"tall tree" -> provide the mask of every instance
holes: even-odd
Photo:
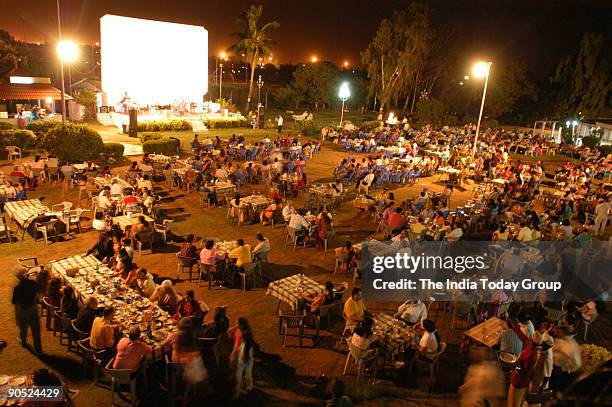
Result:
[[[0,77],[17,69],[20,56],[18,50],[17,44],[14,38],[6,31],[0,29]]]
[[[238,54],[244,54],[251,68],[250,77],[249,90],[245,110],[247,113],[249,111],[251,98],[252,96],[255,67],[260,57],[265,58],[271,54],[271,49],[273,42],[270,38],[271,31],[279,27],[280,23],[273,21],[268,23],[262,24],[260,20],[263,13],[263,6],[250,5],[249,8],[242,12],[240,17],[236,23],[241,27],[241,31],[231,34],[238,40],[230,49]]]
[[[411,3],[407,10],[396,11],[390,19],[384,19],[381,23],[377,32],[368,47],[361,55],[362,61],[367,67],[368,77],[370,79],[369,96],[377,95],[380,102],[378,111],[382,114],[389,105],[396,102],[405,89],[411,89],[416,81],[418,82],[419,70],[427,55],[432,35],[429,8],[421,3]]]
[[[294,72],[292,86],[296,93],[303,95],[305,101],[316,109],[324,108],[332,103],[335,89],[335,83],[339,72],[337,67],[331,63],[327,62],[307,64],[297,68]]]
[[[526,63],[522,62],[515,62],[504,68],[495,69],[495,64],[491,69],[491,76],[489,80],[489,88],[487,96],[487,104],[485,108],[487,111],[487,116],[498,118],[505,114],[514,113],[517,107],[517,103],[520,98],[527,97],[535,100],[537,97],[537,89],[535,84],[529,77]],[[477,96],[475,99],[480,101],[481,93],[476,91]],[[477,88],[481,91],[481,86]]]
[[[574,56],[568,56],[561,60],[557,67],[556,73],[552,81],[556,91],[556,114],[572,116],[578,114],[594,117],[605,116],[612,114],[612,68],[611,40],[602,34],[587,33],[582,38],[578,55]]]

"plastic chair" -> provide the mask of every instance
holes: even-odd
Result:
[[[102,366],[102,357],[105,351],[97,351],[92,348],[90,344],[90,340],[91,339],[87,338],[82,340],[77,341],[78,345],[81,350],[83,370],[84,376],[87,372],[87,370],[91,365],[94,384],[98,383],[99,378]]]
[[[253,282],[253,288],[256,288],[256,282],[255,269],[257,265],[257,263],[248,263],[250,264],[245,264],[243,267],[244,271],[243,272],[239,272],[240,278],[241,276],[242,287],[243,291],[246,291],[246,283],[249,275],[252,276]]]
[[[54,306],[49,303],[49,301],[48,297],[43,297],[42,300],[42,305],[46,310],[46,329],[49,330],[51,329],[51,324],[53,316],[53,314],[57,309],[58,311],[58,307]]]
[[[6,149],[8,153],[8,159],[11,160],[15,157],[19,158],[20,160],[22,157],[22,149],[16,146],[6,146]]]
[[[177,279],[179,279],[180,275],[183,271],[186,268],[189,272],[189,281],[191,282],[192,279],[193,267],[198,264],[194,258],[190,257],[183,256],[177,255],[178,260],[177,271]]]
[[[285,242],[285,247],[290,240],[293,244],[293,249],[295,250],[298,240],[300,237],[304,237],[304,240],[303,247],[306,247],[305,231],[303,229],[298,231],[297,232],[294,228],[288,227],[287,228],[287,234]]]
[[[1,217],[2,221],[0,225],[0,236],[4,236],[7,240],[8,238],[9,243],[13,243],[11,233],[10,227],[8,225],[4,216]]]
[[[279,317],[279,334],[283,335],[283,347],[287,346],[286,345],[286,340],[288,335],[289,329],[297,329],[298,333],[297,335],[299,338],[299,346],[302,347],[304,332],[304,323],[305,315],[283,315],[281,310],[280,312]],[[295,335],[289,335],[292,336],[297,336]]]
[[[77,229],[80,234],[82,231],[80,219],[81,213],[82,215],[83,210],[79,208],[79,209],[74,210],[70,210],[68,213],[68,232],[70,232],[71,228],[72,225],[76,226]]]
[[[365,369],[366,361],[363,356],[364,351],[351,343],[351,338],[346,338],[346,342],[348,347],[348,352],[343,371],[342,376],[345,376],[348,368],[349,362],[352,360],[354,364],[357,368],[357,374],[356,383],[358,383]],[[376,369],[374,369],[373,377],[372,381],[375,382],[376,373]],[[377,350],[375,350],[372,356],[373,358],[377,358]]]
[[[129,385],[130,389],[130,402],[132,406],[138,405],[137,401],[136,386],[138,377],[142,375],[146,378],[146,375],[143,375],[143,366],[145,366],[144,360],[141,360],[140,364],[135,369],[116,369],[112,368],[115,358],[112,358],[106,365],[103,371],[111,376],[111,401],[112,405],[115,405],[115,393],[120,393],[120,385]]]
[[[164,243],[167,243],[167,235],[170,231],[170,226],[173,221],[174,220],[164,219],[162,222],[162,224],[154,223],[154,228],[155,232],[160,233],[162,236]]]

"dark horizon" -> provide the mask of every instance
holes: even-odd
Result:
[[[560,59],[577,51],[582,34],[591,31],[612,35],[612,3],[604,4],[595,0],[573,1],[568,0],[512,1],[507,0],[458,2],[449,0],[432,0],[427,2],[439,15],[457,22],[458,31],[453,41],[455,51],[461,56],[457,62],[460,66],[448,67],[461,72],[463,63],[466,70],[475,59],[488,59],[500,64],[516,60],[527,61],[530,73],[540,80],[551,75]],[[282,64],[304,62],[314,55],[320,60],[328,60],[340,65],[347,60],[352,67],[360,65],[360,51],[366,48],[382,19],[390,16],[394,10],[402,9],[409,2],[400,0],[340,0],[330,1],[314,0],[291,7],[281,0],[268,0],[254,3],[264,5],[264,22],[275,20],[280,22],[281,27],[273,33],[275,60]],[[82,43],[93,44],[99,40],[99,18],[106,13],[203,26],[209,31],[209,55],[215,55],[232,45],[231,32],[236,31],[235,19],[251,2],[240,0],[209,0],[204,3],[193,0],[178,0],[173,2],[140,0],[95,2],[91,0],[62,0],[62,35]],[[54,42],[57,37],[57,26],[55,2],[36,0],[25,3],[9,0],[0,1],[0,28],[7,30],[17,39],[32,42]],[[145,39],[134,37],[135,44]]]

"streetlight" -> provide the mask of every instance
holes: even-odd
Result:
[[[78,56],[78,48],[77,44],[73,41],[67,40],[60,40],[57,45],[56,51],[60,61],[61,90],[62,114],[62,122],[65,122],[66,110],[65,92],[64,69],[64,62],[68,63],[70,68],[70,63],[76,60]]]
[[[490,69],[492,62],[488,62],[480,61],[475,64],[473,68],[473,76],[477,78],[485,78],[483,93],[480,110],[478,121],[477,125],[475,138],[473,146],[472,157],[476,155],[477,144],[483,111],[486,95],[487,88]]]
[[[264,83],[261,75],[259,75],[257,83],[258,89],[258,95],[257,114],[257,128],[259,128],[260,116],[260,108],[261,104],[260,103],[260,97],[261,89]]]
[[[313,63],[317,63],[318,61],[318,57],[315,55],[314,54],[311,58],[311,62]]]
[[[346,101],[350,96],[350,91],[348,82],[343,82],[340,87],[339,92],[339,97],[342,101],[342,106],[340,124],[339,123],[340,128],[342,126],[344,110],[344,106]]]
[[[345,69],[349,67],[349,61],[346,61],[346,59],[343,63],[343,65]]]
[[[220,54],[221,62],[219,65],[219,100],[223,99],[222,98],[222,83],[223,65],[223,61],[227,61],[227,55],[223,50]]]

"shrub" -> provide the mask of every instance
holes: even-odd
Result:
[[[13,126],[8,122],[0,122],[0,130],[4,130],[13,129]]]
[[[151,131],[155,132],[160,131],[187,131],[192,129],[192,128],[189,122],[184,120],[161,120],[157,121],[139,122],[137,127],[137,131],[141,132],[147,132]]]
[[[84,125],[66,124],[59,124],[50,129],[42,138],[39,143],[40,147],[49,153],[57,156],[59,159],[71,162],[79,162],[98,158],[101,153],[104,153],[104,145],[100,136],[97,132]]]
[[[139,137],[143,143],[147,141],[152,140],[160,139],[164,137],[163,135],[156,133],[139,133]]]
[[[608,154],[612,154],[612,145],[602,145],[604,146],[599,146],[597,147],[600,151],[602,157],[604,157],[608,155]]]
[[[122,144],[118,143],[107,143],[105,144],[104,145],[104,154],[106,158],[112,157],[113,158],[117,161],[121,159],[123,156],[124,151],[124,147]]]
[[[167,155],[169,156],[178,154],[180,151],[180,140],[172,137],[164,137],[157,139],[150,139],[143,142],[143,149],[144,153],[153,153]]]
[[[9,130],[0,130],[0,148],[3,148],[7,146],[16,146],[22,149],[26,149],[34,146],[36,141],[36,137],[34,133],[29,130],[11,129]]]
[[[221,118],[217,119],[208,119],[203,121],[207,128],[212,129],[228,128],[245,127],[248,125],[248,120],[245,118]]]
[[[28,123],[26,128],[34,132],[38,140],[41,141],[45,134],[55,127],[62,124],[60,122],[52,120],[36,120]]]
[[[589,147],[591,148],[595,147],[600,143],[601,139],[600,137],[594,136],[587,136],[583,138],[582,141],[583,146]]]
[[[323,125],[319,121],[313,120],[305,120],[298,122],[298,129],[303,135],[311,137],[316,136],[320,136]]]

